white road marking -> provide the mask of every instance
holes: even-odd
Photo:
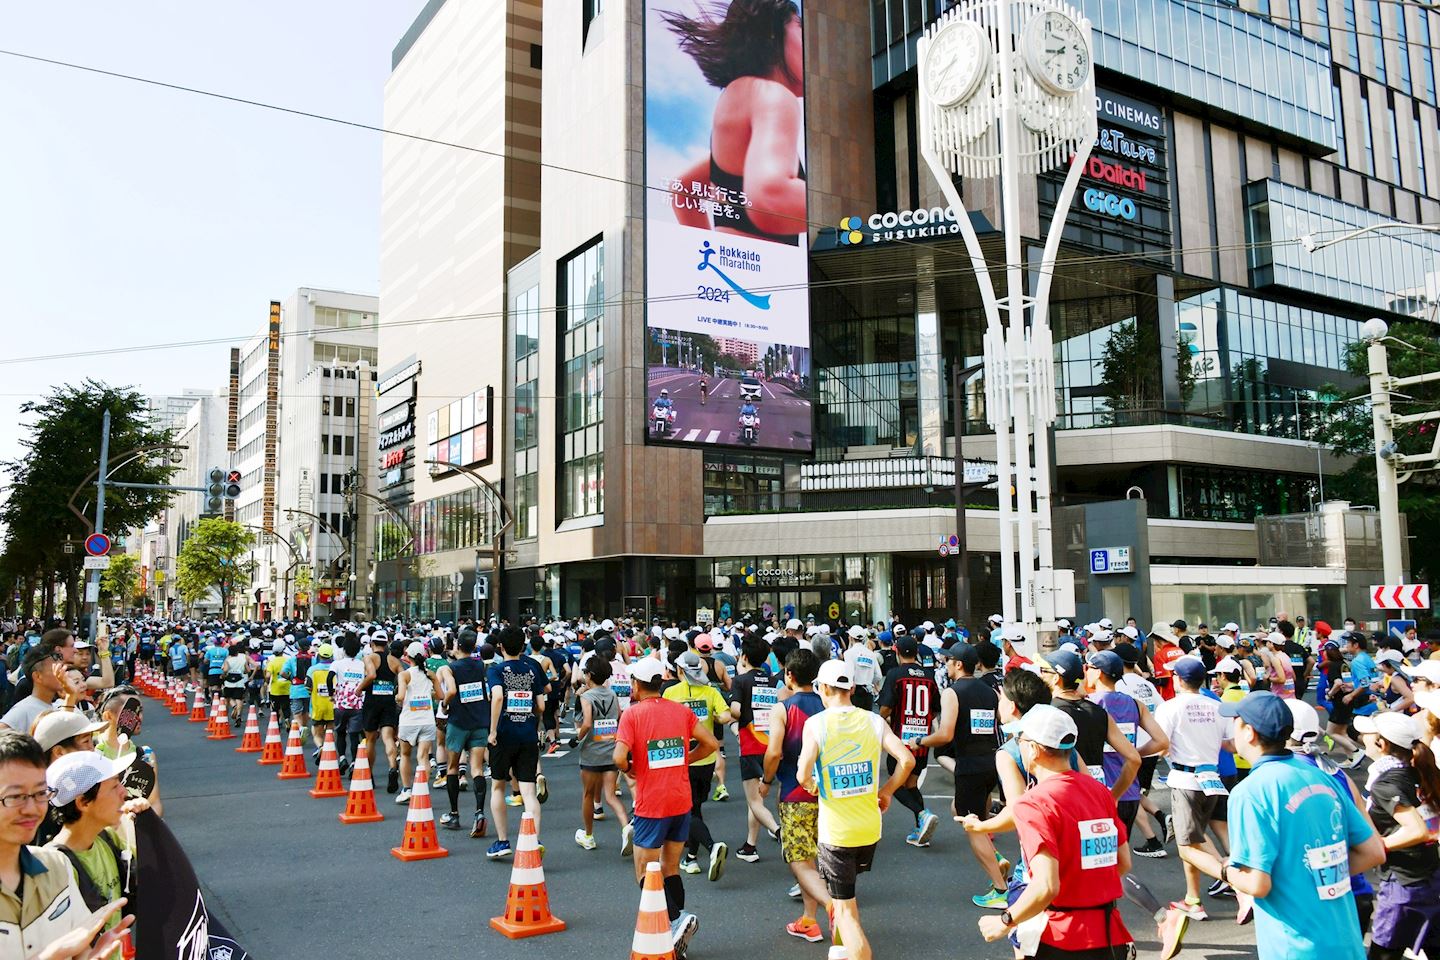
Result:
[[[704,442],[707,443],[714,443],[718,441],[720,434],[720,430],[712,430],[708,433]]]
[[[700,429],[696,428],[689,431],[684,437],[682,442],[692,442],[700,435]]]

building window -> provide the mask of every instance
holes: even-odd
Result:
[[[525,540],[538,536],[538,474],[531,473],[517,478],[514,502],[515,521],[513,536],[515,540]]]
[[[1394,8],[1399,57],[1398,61],[1399,69],[1398,85],[1400,90],[1407,95],[1412,94],[1412,79],[1410,59],[1410,52],[1406,19],[1407,15],[1407,5],[1396,5]]]
[[[491,391],[487,388],[463,396],[428,414],[426,425],[426,438],[428,459],[443,464],[462,466],[488,462],[491,458],[491,437],[489,430],[492,399]]]
[[[1421,42],[1420,46],[1424,66],[1421,79],[1424,86],[1426,100],[1432,104],[1436,104],[1436,85],[1429,11],[1424,9],[1417,9],[1419,22]]]
[[[1360,64],[1357,25],[1356,0],[1342,0],[1342,7],[1346,45],[1349,58],[1349,64],[1353,70],[1359,71]]]
[[[1345,125],[1343,106],[1343,99],[1338,81],[1332,88],[1332,93],[1334,102],[1335,122],[1338,161],[1341,166],[1349,167],[1349,163],[1346,144]]]
[[[603,514],[603,444],[602,440],[603,398],[604,246],[600,238],[559,263],[557,293],[557,318],[561,342],[559,380],[559,405],[560,519]]]
[[[329,492],[329,474],[324,473],[320,474],[319,491],[320,493],[324,494]]]
[[[1370,7],[1370,29],[1374,50],[1375,67],[1374,76],[1383,84],[1387,83],[1387,76],[1381,12],[1381,0],[1372,0]]]
[[[344,456],[353,458],[355,456],[354,437],[353,435],[347,434],[344,438]]]
[[[582,48],[588,41],[588,36],[593,22],[603,12],[604,0],[582,0]]]
[[[1365,172],[1372,177],[1376,175],[1372,121],[1368,93],[1362,88],[1362,97],[1363,113],[1361,125],[1363,133],[1363,137],[1365,157]]]
[[[1392,181],[1399,185],[1403,185],[1403,179],[1401,171],[1398,121],[1393,104],[1388,107],[1387,111],[1391,137],[1390,138]]]
[[[1428,180],[1425,159],[1425,150],[1423,145],[1422,130],[1418,104],[1413,104],[1414,114],[1412,118],[1413,134],[1417,167],[1418,183],[1416,188],[1419,193],[1427,193],[1428,187]]]
[[[356,416],[355,398],[351,397],[347,397],[344,404],[345,410],[344,415],[348,418],[352,418]]]
[[[522,291],[513,298],[511,310],[515,358],[513,432],[515,454],[513,468],[516,479],[515,516],[515,540],[527,539],[538,535],[538,366],[538,340],[540,316],[538,285]]]
[[[1301,8],[1300,0],[1289,0],[1289,15],[1290,25],[1292,29],[1300,30]]]
[[[322,399],[322,404],[321,411],[323,416],[329,416],[331,413],[331,405],[330,398],[326,397]]]
[[[314,312],[315,322],[315,328],[336,329],[356,329],[372,324],[372,319],[369,315],[360,312],[329,307],[316,306]]]

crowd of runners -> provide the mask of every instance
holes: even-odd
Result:
[[[700,921],[686,906],[686,877],[721,882],[731,858],[754,863],[772,841],[789,868],[799,914],[783,931],[802,940],[841,942],[853,960],[871,957],[857,902],[891,806],[900,806],[908,845],[924,850],[944,821],[964,835],[984,883],[971,899],[980,937],[1010,940],[1018,956],[1120,959],[1134,942],[1117,906],[1123,896],[1150,917],[1165,960],[1180,952],[1188,929],[1226,900],[1225,918],[1254,924],[1259,957],[1344,959],[1440,956],[1440,770],[1440,650],[1413,635],[1385,636],[1279,614],[1257,630],[1171,623],[1062,625],[1053,651],[1038,655],[998,616],[974,631],[948,623],[830,624],[799,620],[692,625],[587,618],[541,624],[117,622],[94,647],[63,630],[6,630],[8,701],[0,735],[0,841],[0,883],[8,894],[35,857],[33,844],[89,842],[73,869],[93,872],[118,897],[105,857],[129,864],[109,835],[140,808],[161,809],[153,755],[133,790],[138,700],[122,681],[142,662],[224,698],[237,725],[252,705],[306,730],[314,755],[332,731],[345,770],[362,740],[395,803],[406,803],[418,776],[445,793],[441,828],[470,831],[493,861],[512,856],[510,809],[540,820],[559,752],[578,759],[581,810],[550,813],[586,852],[608,848],[633,861],[637,882],[658,861],[677,957],[685,957]],[[1185,880],[1183,898],[1163,901],[1131,873],[1132,859],[1174,856]],[[706,822],[706,804],[727,801],[737,780],[748,823],[745,838],[718,838]],[[949,808],[931,810],[920,786],[940,767],[955,784]],[[22,904],[0,895],[0,927],[26,925]],[[1021,853],[1013,864],[997,850],[993,837],[1014,832]],[[130,783],[108,802],[103,783]],[[40,779],[25,767],[32,754],[41,758]]]

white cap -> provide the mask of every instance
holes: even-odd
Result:
[[[1238,633],[1240,629],[1239,625],[1232,621],[1226,623],[1222,628],[1222,632]]]
[[[927,619],[923,622],[923,626],[927,632],[935,632],[935,626],[933,621]]]
[[[1433,716],[1440,718],[1440,692],[1432,691],[1426,691],[1415,694],[1414,701],[1417,706],[1427,711]]]
[[[1137,628],[1133,626],[1127,625],[1118,631],[1133,640],[1137,640],[1139,637],[1139,632]]]
[[[43,714],[35,724],[33,734],[43,750],[49,750],[64,740],[87,733],[94,734],[107,728],[107,722],[92,722],[84,714],[77,710],[55,710]]]
[[[1098,622],[1098,626],[1099,626],[1105,629],[1113,629],[1113,621],[1107,617],[1103,617]]]
[[[1242,669],[1239,663],[1232,657],[1226,656],[1217,662],[1215,667],[1208,672],[1214,674],[1241,672]]]
[[[1317,712],[1312,706],[1299,698],[1285,700],[1286,706],[1290,709],[1294,723],[1290,739],[1298,743],[1305,743],[1318,737],[1320,732]]]
[[[1265,641],[1273,645],[1283,645],[1286,641],[1284,635],[1278,631],[1271,631],[1265,636]]]
[[[1078,739],[1078,728],[1071,717],[1056,707],[1046,704],[1033,706],[1015,725],[1007,725],[1007,732],[1011,732],[1053,749],[1065,749],[1075,746]]]
[[[1079,655],[1081,651],[1078,645],[1072,642],[1067,642],[1060,645],[1058,649],[1061,650],[1070,652]]]
[[[652,683],[663,676],[664,672],[663,666],[657,658],[651,657],[645,657],[631,663],[629,669],[629,674],[632,680],[639,680],[646,683]]]
[[[1400,653],[1392,649],[1387,648],[1378,652],[1375,657],[1375,661],[1377,665],[1386,663],[1399,664],[1403,663],[1404,659]]]
[[[412,641],[406,649],[406,655],[412,659],[420,657],[424,655],[425,649],[424,645],[419,641]]]
[[[804,625],[802,621],[796,618],[792,618],[785,624],[785,629],[791,631],[795,631],[803,629]]]
[[[852,625],[847,632],[849,637],[856,639],[864,638],[867,634],[865,628],[858,625]]]
[[[1011,640],[1012,642],[1026,639],[1023,627],[1017,623],[1005,624],[1002,630],[1002,635],[1004,639]]]
[[[1423,737],[1422,729],[1412,716],[1393,712],[1384,712],[1369,716],[1357,716],[1352,719],[1357,731],[1363,734],[1376,734],[1388,741],[1404,749],[1410,749],[1415,742]]]
[[[1003,623],[1003,617],[999,614],[992,614],[987,619],[988,623],[996,625]]]
[[[850,674],[848,665],[842,660],[830,659],[821,664],[815,682],[838,689],[852,689],[854,685]]]
[[[1413,666],[1411,672],[1413,676],[1426,680],[1440,687],[1440,661],[1426,659]]]
[[[1223,649],[1232,649],[1235,645],[1235,639],[1222,634],[1216,637],[1216,645]]]
[[[138,753],[131,752],[113,760],[95,751],[81,751],[64,755],[53,762],[46,771],[47,784],[57,791],[50,803],[56,807],[61,807],[75,800],[95,786],[124,772],[136,760]]]
[[[610,631],[614,631],[615,625],[613,621],[607,618],[602,621],[600,625],[600,630]]]
[[[1065,618],[1060,618],[1057,622],[1057,627],[1070,628],[1072,625],[1071,621]]]

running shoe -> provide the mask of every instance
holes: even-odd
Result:
[[[626,858],[630,857],[633,852],[633,840],[634,830],[632,825],[627,822],[622,829],[622,842],[620,852],[621,857]]]
[[[395,803],[398,805],[402,805],[408,803],[412,796],[411,790],[407,788],[399,792],[395,798]]]
[[[594,804],[592,811],[592,819],[596,821],[602,821],[606,819],[603,804]]]
[[[486,853],[486,857],[493,860],[511,856],[513,852],[509,841],[496,840],[488,849]]]
[[[1207,890],[1207,895],[1213,898],[1227,897],[1234,898],[1235,892],[1231,885],[1221,880],[1216,880],[1211,884]]]
[[[753,863],[759,861],[758,852],[755,846],[747,843],[737,849],[735,856],[742,861]]]
[[[781,843],[781,832],[778,827],[774,830],[766,830],[767,834],[774,843]]]
[[[546,778],[543,774],[537,774],[536,781],[536,790],[538,803],[545,804],[549,797],[548,782]]]
[[[802,899],[802,891],[799,883],[796,883],[791,886],[787,892],[787,896],[793,899]]]
[[[682,911],[680,916],[671,924],[672,947],[676,960],[686,960],[689,944],[698,929],[698,918],[692,913]]]
[[[1163,919],[1157,922],[1159,940],[1161,945],[1160,960],[1172,960],[1179,952],[1191,918],[1186,913],[1173,907],[1166,910]]]
[[[728,790],[723,783],[719,783],[714,788],[711,799],[717,802],[727,801],[730,797]]]
[[[1190,903],[1183,901],[1174,901],[1169,904],[1169,909],[1178,910],[1187,916],[1190,920],[1197,921],[1204,921],[1208,919],[1208,915],[1204,909],[1203,905],[1199,903]]]
[[[559,747],[558,741],[551,741],[545,751],[545,755],[548,756],[552,755],[558,751]]]
[[[918,828],[912,831],[906,836],[905,841],[907,844],[918,847],[925,847],[929,844],[921,841]]]
[[[821,942],[824,938],[821,928],[816,919],[802,917],[785,925],[785,931],[792,936],[813,943]]]
[[[696,857],[687,854],[683,858],[680,864],[680,870],[686,874],[693,875],[700,873],[701,868]]]
[[[939,823],[939,818],[927,809],[921,812],[917,827],[919,841],[918,846],[928,846]]]
[[[450,812],[443,815],[440,820],[440,826],[445,829],[450,830],[456,830],[460,829],[458,812]]]
[[[1150,838],[1141,846],[1137,848],[1132,848],[1132,852],[1137,856],[1145,858],[1155,859],[1159,859],[1168,857],[1168,853],[1164,846],[1158,838]]]
[[[394,794],[399,790],[400,782],[399,772],[397,767],[391,767],[389,770],[386,789],[388,794]]]
[[[1164,819],[1164,843],[1167,844],[1174,842],[1175,838],[1175,829],[1173,816],[1169,814],[1165,814]]]
[[[716,843],[711,847],[708,874],[708,879],[712,882],[716,882],[723,877],[726,860],[728,856],[728,846],[725,842],[721,841]]]
[[[582,828],[576,830],[574,835],[575,843],[580,847],[588,851],[592,851],[598,848],[597,842],[592,834],[587,834]]]
[[[506,805],[512,807],[519,807],[523,805],[523,798],[518,794],[511,793],[506,799]]]
[[[432,788],[438,789],[443,788],[448,784],[448,771],[443,770],[432,780]]]
[[[342,776],[346,775],[349,769],[350,764],[347,758],[342,755],[338,760],[338,767],[339,771]]]
[[[983,893],[972,896],[972,902],[975,906],[987,909],[1003,910],[1007,908],[1008,902],[1006,891],[992,888]]]
[[[1363,763],[1366,758],[1366,753],[1362,750],[1357,750],[1354,754],[1343,766],[1348,769],[1353,769],[1357,768]]]
[[[486,835],[487,829],[487,819],[483,813],[477,812],[474,819],[470,833],[470,837],[477,839],[482,838]]]

